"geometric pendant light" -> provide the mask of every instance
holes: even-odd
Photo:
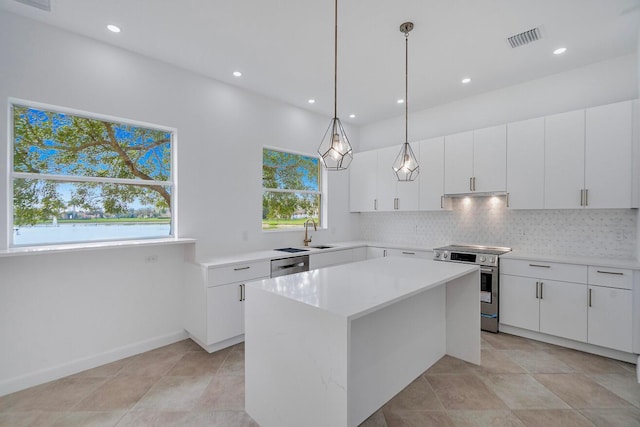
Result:
[[[393,164],[393,169],[397,177],[398,181],[413,181],[418,177],[419,171],[419,167],[417,159],[408,141],[408,39],[409,33],[413,28],[413,23],[409,22],[405,22],[400,27],[400,31],[405,35],[405,98],[404,102],[405,106],[405,140],[400,151]]]
[[[346,170],[350,164],[353,158],[353,151],[339,118],[337,116],[337,30],[338,2],[335,0],[334,51],[334,115],[324,135],[321,143],[318,149],[318,153],[321,157],[321,161],[326,169],[335,171]]]

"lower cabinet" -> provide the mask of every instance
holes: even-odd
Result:
[[[209,287],[207,290],[207,343],[213,343],[220,342],[244,333],[244,283],[231,284]]]
[[[390,256],[397,256],[412,257],[424,259],[432,259],[433,255],[432,251],[419,250],[401,249],[395,249],[376,247],[367,247],[366,254],[366,259],[378,258]]]
[[[504,259],[500,268],[504,271],[500,278],[500,323],[511,326],[608,348],[628,352],[633,352],[633,293],[634,271],[625,269],[611,269],[594,266],[550,263],[540,263],[518,260]],[[543,269],[535,271],[544,277],[519,275],[533,272],[536,268]],[[555,274],[564,280],[551,280]],[[572,278],[580,281],[580,283],[565,281]],[[582,274],[588,270],[588,279]]]

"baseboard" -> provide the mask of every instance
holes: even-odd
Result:
[[[213,344],[209,345],[206,344],[197,338],[190,334],[189,333],[189,338],[190,338],[199,345],[205,350],[209,353],[212,353],[223,349],[242,342],[244,341],[244,334]]]
[[[545,334],[507,325],[500,324],[498,329],[502,332],[552,344],[577,350],[610,358],[634,364],[636,364],[638,359],[638,355],[621,351],[598,346],[568,339]]]
[[[51,381],[122,359],[128,357],[164,346],[186,339],[188,335],[186,331],[182,330],[173,333],[153,338],[132,344],[113,349],[99,354],[75,360],[53,367],[7,379],[0,381],[0,396],[8,394]]]

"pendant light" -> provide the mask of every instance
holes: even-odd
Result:
[[[409,22],[405,22],[400,27],[400,31],[405,35],[405,98],[404,102],[405,106],[405,141],[400,151],[393,164],[393,169],[397,177],[398,181],[414,181],[417,177],[419,173],[419,167],[417,159],[408,141],[408,39],[409,33],[413,28],[413,23]]]
[[[324,167],[329,170],[346,170],[353,159],[353,152],[347,136],[337,115],[337,30],[338,2],[335,0],[334,51],[334,115],[324,135],[321,143],[318,149]]]

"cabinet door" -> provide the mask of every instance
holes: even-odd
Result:
[[[243,303],[241,300],[241,288],[242,284],[231,284],[211,287],[207,288],[207,329],[208,345],[213,344],[240,335],[244,333],[244,326]]]
[[[366,259],[368,259],[381,258],[386,256],[386,250],[385,248],[375,247],[367,247],[366,250]]]
[[[581,191],[584,187],[584,159],[585,116],[584,109],[545,117],[545,208],[549,209],[568,208],[581,208]]]
[[[365,212],[375,210],[375,202],[377,191],[377,151],[367,151],[354,154],[354,159],[349,167],[350,181],[350,212]]]
[[[546,280],[542,280],[540,287],[540,332],[583,342],[587,342],[587,286],[584,284]]]
[[[593,286],[589,286],[590,304],[588,311],[588,342],[592,344],[628,352],[632,352],[632,290]]]
[[[473,175],[475,178],[475,186],[474,191],[479,192],[502,192],[506,191],[506,158],[507,154],[506,131],[506,124],[474,131],[473,158]]]
[[[536,279],[528,277],[513,276],[507,275],[500,275],[500,292],[499,315],[500,323],[535,331],[539,331],[539,302],[536,291]]]
[[[445,194],[454,194],[467,193],[471,192],[470,181],[473,171],[473,133],[472,131],[445,136]]]
[[[444,208],[443,196],[444,192],[444,136],[423,141],[418,144],[420,164],[419,185],[419,210],[440,210]]]
[[[626,102],[613,104],[592,108],[586,110],[585,157],[585,187],[588,191],[587,208],[632,208],[632,202],[632,104],[630,100]]]
[[[395,200],[397,196],[396,190],[397,178],[392,168],[395,157],[400,152],[400,145],[377,150],[378,154],[377,163],[377,189],[378,211],[391,211],[395,210]]]
[[[509,208],[516,209],[542,209],[544,205],[544,123],[544,117],[507,124],[507,191],[509,195]]]

